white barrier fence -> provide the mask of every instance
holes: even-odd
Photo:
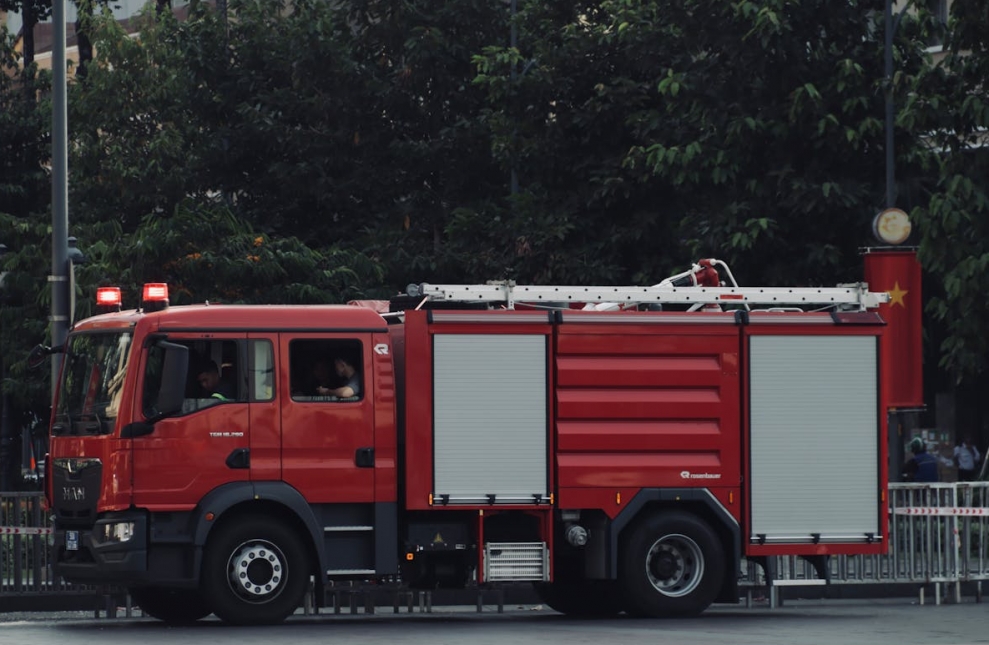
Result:
[[[49,514],[42,509],[42,494],[38,492],[1,492],[0,497],[0,607],[5,596],[16,596],[46,594],[62,595],[90,593],[90,587],[70,584],[53,574],[51,563],[51,547],[52,529]]]
[[[883,555],[835,556],[828,559],[827,574],[831,585],[911,583],[920,585],[932,582],[939,603],[943,584],[952,585],[956,600],[960,600],[962,583],[979,582],[977,594],[981,594],[981,582],[989,578],[989,482],[937,484],[891,484],[889,488],[889,550]],[[771,604],[777,604],[778,594],[776,587],[826,584],[811,563],[796,556],[770,558],[769,573],[749,563],[743,586],[769,586]],[[922,603],[924,591],[922,586],[918,589]]]

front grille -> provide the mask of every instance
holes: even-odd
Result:
[[[54,459],[52,466],[52,501],[56,524],[61,528],[68,526],[91,526],[96,519],[96,510],[101,488],[102,472],[102,463],[97,459]]]

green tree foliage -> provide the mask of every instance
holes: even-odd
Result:
[[[27,375],[23,362],[31,347],[44,339],[49,305],[46,261],[50,261],[50,248],[44,242],[50,235],[50,217],[47,212],[51,194],[50,182],[44,164],[50,155],[49,144],[50,104],[35,97],[47,95],[51,78],[45,73],[38,73],[34,64],[24,67],[14,48],[14,39],[4,28],[0,32],[0,241],[8,250],[0,259],[0,273],[5,273],[0,291],[0,355],[6,367],[6,377],[0,385],[16,404],[15,417],[30,409],[43,409],[49,392],[45,373]]]
[[[329,188],[346,180],[321,162],[346,155],[351,135],[341,144],[340,114],[332,104],[349,105],[343,98],[321,101],[333,88],[354,85],[334,76],[333,65],[318,74],[316,59],[319,53],[338,61],[335,28],[323,4],[296,3],[291,14],[278,2],[236,4],[237,20],[227,25],[206,5],[192,4],[188,21],[178,22],[168,13],[146,18],[140,39],[129,38],[106,13],[94,31],[98,56],[85,84],[73,87],[71,123],[74,143],[72,197],[78,225],[86,230],[95,262],[87,271],[93,284],[118,283],[137,290],[144,281],[169,281],[178,302],[210,300],[249,302],[329,302],[362,295],[380,284],[381,267],[362,252],[355,251],[326,196],[339,197]],[[287,46],[300,40],[324,47],[309,60],[292,56]]]
[[[532,200],[518,209],[519,228],[552,233],[547,239],[525,240],[530,275],[559,272],[562,279],[587,279],[587,273],[613,279],[644,281],[667,274],[674,265],[711,254],[735,264],[746,283],[829,284],[861,276],[857,247],[868,243],[868,216],[881,206],[883,169],[882,45],[881,16],[870,3],[778,0],[724,3],[716,0],[614,1],[587,3],[528,3],[519,20],[524,35],[518,51],[491,47],[478,59],[479,79],[491,89],[499,151],[517,165]],[[911,74],[922,63],[916,46],[904,47],[899,69]],[[912,29],[907,19],[899,36],[908,39]],[[548,213],[552,227],[538,226]]]
[[[164,282],[169,285],[170,301],[176,305],[207,301],[223,303],[334,303],[367,296],[366,289],[380,284],[381,268],[362,254],[337,248],[314,250],[293,237],[271,237],[255,231],[223,206],[210,209],[181,205],[172,217],[147,216],[126,246],[99,246],[107,256],[109,265],[119,267],[119,271],[102,279],[122,287],[131,295],[130,306],[137,306],[141,286],[148,282]],[[91,274],[90,279],[96,281],[99,277]]]
[[[492,156],[490,130],[484,115],[488,91],[474,83],[473,55],[492,43],[507,43],[509,37],[508,4],[488,0],[390,2],[367,0],[350,4],[347,21],[354,29],[353,58],[359,74],[357,82],[365,88],[366,116],[359,131],[363,156],[356,161],[362,236],[359,243],[384,258],[389,269],[388,281],[401,285],[413,278],[454,281],[490,279],[500,267],[492,262],[471,263],[469,258],[490,258],[483,240],[462,233],[454,224],[465,214],[498,223],[508,185],[508,171]]]
[[[514,17],[510,1],[322,1],[234,0],[228,19],[203,2],[193,2],[184,21],[149,9],[138,38],[129,38],[105,11],[93,19],[95,55],[84,83],[70,86],[70,228],[90,260],[79,269],[79,315],[85,315],[96,285],[120,284],[130,305],[142,281],[169,281],[175,301],[326,302],[393,293],[409,281],[480,281],[508,276],[528,283],[652,283],[705,255],[728,260],[742,284],[831,284],[861,278],[859,247],[868,244],[872,216],[883,204],[884,156],[881,6],[856,0],[614,0],[563,2],[520,0]],[[922,212],[923,262],[944,277],[949,294],[935,305],[945,322],[974,306],[979,241],[955,244],[954,231],[982,226],[982,152],[960,146],[983,128],[983,10],[978,2],[955,0],[955,21],[972,25],[959,33],[944,67],[924,71],[927,22],[907,16],[897,32],[895,94],[901,108],[897,136],[899,190],[906,206],[931,201]],[[38,313],[22,311],[17,334],[37,336],[46,314],[47,200],[23,197],[44,178],[44,151],[24,163],[3,157],[2,189],[31,205],[4,207],[1,225],[14,227],[19,254],[4,261]],[[977,372],[983,365],[965,353],[984,350],[976,318],[953,322],[946,360]],[[5,147],[20,139],[46,145],[46,122],[26,107],[0,113]],[[922,135],[936,131],[951,158],[915,152]]]
[[[989,74],[989,4],[975,0],[954,0],[944,46],[944,58],[918,80],[904,116],[913,131],[924,133],[925,146],[917,152],[933,179],[926,202],[912,212],[922,235],[919,258],[931,277],[928,310],[942,327],[940,353],[942,366],[950,370],[960,381],[984,374],[989,364],[989,342],[985,330],[989,323],[989,303],[984,295],[989,287],[989,191],[986,180],[989,175],[989,88],[985,85]]]
[[[50,106],[46,104],[38,105],[36,94],[47,92],[51,80],[46,73],[39,74],[34,65],[21,69],[19,56],[14,50],[13,37],[4,28],[0,33],[0,211],[13,215],[24,216],[44,207],[50,192],[50,184],[42,164],[47,155]]]
[[[52,11],[52,0],[0,0],[0,11],[20,12],[22,20],[22,45],[21,50],[23,58],[22,63],[24,67],[28,67],[34,62],[35,54],[34,27],[40,22],[50,18]]]
[[[128,235],[149,212],[167,217],[184,200],[225,203],[236,216],[264,235],[296,237],[314,249],[332,243],[375,257],[388,273],[386,284],[404,284],[410,277],[464,279],[461,257],[471,254],[474,240],[457,234],[449,223],[464,211],[496,216],[509,175],[490,154],[490,133],[481,114],[488,92],[475,84],[471,56],[487,43],[507,40],[507,7],[485,1],[452,3],[352,3],[294,2],[290,10],[278,0],[232,2],[229,24],[204,5],[192,4],[188,20],[179,24],[166,15],[142,27],[141,40],[126,39],[117,25],[106,18],[96,32],[98,58],[85,86],[74,87],[72,123],[76,123],[73,198],[81,217],[93,222],[117,221]]]
[[[160,24],[148,19],[142,26],[140,39],[128,38],[121,27],[105,12],[95,23],[93,33],[98,55],[84,84],[70,87],[71,197],[73,226],[115,223],[123,235],[133,234],[147,215],[171,216],[185,199],[208,200],[211,196],[206,155],[214,133],[204,126],[205,112],[213,103],[211,91],[197,84],[195,76],[188,71],[205,48],[212,48],[218,62],[223,60],[221,30],[211,13],[202,13],[203,19],[180,26],[167,13]],[[195,36],[185,33],[197,29]]]
[[[470,244],[450,245],[444,228],[453,211],[503,188],[506,177],[491,159],[488,132],[477,116],[487,94],[472,84],[471,53],[488,40],[501,12],[486,2],[452,4],[428,13],[412,4],[295,2],[290,12],[277,0],[233,2],[228,25],[206,6],[193,4],[189,19],[179,24],[166,15],[147,23],[139,40],[125,38],[117,24],[105,19],[96,31],[98,58],[85,86],[73,88],[73,138],[79,143],[73,163],[73,202],[86,221],[118,221],[124,233],[131,233],[148,212],[168,216],[182,201],[221,202],[258,232],[277,237],[291,234],[315,249],[331,243],[359,249],[378,258],[398,284],[408,280],[408,270],[437,273],[445,263],[451,276],[459,273],[454,257]]]

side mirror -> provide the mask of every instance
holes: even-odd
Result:
[[[46,363],[47,357],[54,353],[52,348],[39,344],[32,349],[27,359],[27,366],[31,371],[39,368]]]

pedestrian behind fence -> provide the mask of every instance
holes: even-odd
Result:
[[[975,481],[977,469],[980,463],[980,454],[973,442],[971,435],[966,435],[960,444],[955,446],[954,451],[954,462],[958,470],[958,481]]]
[[[903,466],[902,473],[905,482],[935,482],[939,481],[937,458],[927,452],[925,442],[919,437],[915,437],[908,445],[913,456]]]

